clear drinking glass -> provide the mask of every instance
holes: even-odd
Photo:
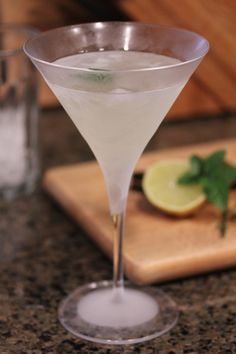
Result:
[[[25,50],[61,103],[94,152],[104,175],[109,200],[110,210],[114,226],[113,282],[105,281],[89,284],[78,288],[63,301],[59,310],[59,318],[64,327],[77,336],[96,342],[114,344],[138,343],[161,335],[173,327],[177,320],[178,312],[173,301],[161,291],[153,287],[140,288],[130,284],[124,286],[123,275],[122,250],[124,234],[125,211],[129,186],[134,167],[145,146],[158,127],[178,95],[208,50],[208,42],[199,35],[185,30],[132,22],[103,22],[70,26],[49,31],[32,39],[25,44]],[[117,57],[124,58],[117,64]],[[106,61],[109,55],[109,63]]]
[[[25,41],[35,35],[38,31],[24,26],[12,25],[0,25],[0,196],[11,198],[19,194],[31,192],[35,185],[38,175],[39,170],[38,165],[38,129],[37,125],[38,117],[37,92],[37,72],[29,59],[23,51],[23,45]]]

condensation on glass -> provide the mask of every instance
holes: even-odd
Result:
[[[36,31],[28,27],[13,25],[0,25],[0,196],[9,199],[13,198],[18,195],[31,193],[34,190],[39,174],[38,141],[38,115],[37,92],[37,75],[34,67],[22,50],[22,46],[26,40],[35,35]]]

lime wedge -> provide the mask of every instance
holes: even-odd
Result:
[[[199,185],[192,185],[186,186],[178,184],[178,178],[189,169],[189,163],[185,160],[161,160],[147,169],[144,175],[142,185],[144,193],[150,203],[156,207],[167,213],[179,216],[186,216],[191,214],[197,210],[202,205],[206,199],[201,186]]]

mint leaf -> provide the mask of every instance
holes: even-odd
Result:
[[[203,159],[195,155],[193,155],[190,160],[190,170],[183,174],[178,180],[179,183],[182,184],[198,184],[201,177],[203,169]]]
[[[220,150],[210,155],[206,158],[204,160],[204,169],[206,174],[214,172],[214,170],[220,166],[224,161],[225,155],[225,150]]]
[[[112,74],[108,72],[110,71],[104,72],[107,70],[101,71],[98,69],[91,68],[91,72],[86,72],[82,74],[78,74],[78,77],[83,80],[98,83],[107,84],[112,82]],[[97,70],[97,72],[94,71]]]
[[[233,166],[225,162],[222,165],[222,174],[224,175],[225,181],[228,185],[232,186],[236,181],[236,167]]]
[[[227,224],[228,206],[229,193],[230,189],[236,182],[236,166],[231,165],[224,160],[226,153],[224,150],[219,150],[208,156],[204,158],[194,155],[190,158],[190,169],[185,173],[178,179],[178,183],[183,184],[191,185],[192,184],[198,184],[202,185],[204,193],[208,201],[214,205],[221,210],[221,220],[219,224],[219,228],[222,236],[225,233]]]
[[[227,184],[223,181],[219,179],[214,180],[210,178],[203,177],[199,183],[203,186],[203,190],[205,194],[208,201],[216,206],[222,211],[226,211],[227,209],[228,201],[229,189]]]

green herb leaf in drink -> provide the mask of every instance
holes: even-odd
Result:
[[[104,69],[88,68],[92,71],[90,72],[88,71],[82,74],[79,74],[80,79],[86,80],[87,81],[94,82],[100,84],[107,84],[112,82],[112,74],[107,70]]]

